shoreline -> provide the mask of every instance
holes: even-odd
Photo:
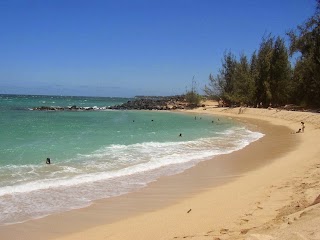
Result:
[[[297,167],[308,167],[312,160],[308,163],[299,161],[298,156],[305,147],[306,136],[319,137],[319,128],[312,128],[307,121],[306,133],[297,135],[288,134],[288,129],[280,126],[290,127],[292,132],[298,126],[296,122],[273,118],[273,124],[260,122],[268,119],[252,120],[257,116],[250,116],[246,113],[237,115],[233,112],[227,111],[222,112],[199,109],[195,111],[186,111],[193,114],[198,113],[220,114],[226,116],[230,116],[247,124],[252,124],[259,128],[264,126],[267,136],[236,152],[218,157],[208,161],[202,162],[196,166],[180,174],[163,178],[136,192],[110,199],[97,201],[93,206],[18,224],[0,227],[0,236],[11,236],[15,235],[25,237],[27,233],[31,239],[82,239],[171,239],[194,235],[200,238],[208,236],[232,236],[228,233],[236,220],[253,206],[257,207],[254,202],[259,202],[258,207],[263,212],[262,201],[258,201],[264,193],[265,187],[276,186],[284,179],[294,176],[292,170],[298,171]],[[221,159],[229,166],[232,173],[232,168],[237,168],[238,176],[231,175],[229,179],[211,179],[214,162]],[[263,220],[259,218],[261,224],[270,221],[276,213],[272,210],[273,216],[268,210]],[[243,230],[247,222],[242,219],[239,224]],[[119,217],[108,220],[106,213]],[[245,159],[236,163],[233,158]],[[187,182],[189,189],[181,189]],[[313,154],[319,150],[313,149],[308,155]],[[287,166],[288,163],[298,164],[294,166]],[[265,162],[256,161],[257,157]],[[272,172],[272,179],[267,178]],[[213,180],[220,186],[212,184]],[[193,181],[196,176],[198,181]],[[289,159],[294,158],[292,163]],[[117,210],[122,209],[120,214]],[[279,140],[282,135],[283,139]]]

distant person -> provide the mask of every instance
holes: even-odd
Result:
[[[182,137],[182,134],[180,132],[179,137]]]
[[[47,158],[46,160],[46,164],[51,164],[51,162],[50,158]]]
[[[301,122],[301,132],[304,133],[305,126],[304,122]]]
[[[299,130],[295,133],[301,133],[301,128],[299,128]]]

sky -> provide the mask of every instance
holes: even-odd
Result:
[[[249,56],[258,49],[263,36],[269,33],[286,38],[286,32],[297,27],[315,12],[316,0],[180,0],[46,0],[0,0],[0,94],[25,94],[91,96],[132,97],[138,95],[171,95],[182,94],[191,88],[193,77],[200,93],[207,82],[209,74],[217,74],[225,51],[230,51],[237,56],[243,53]]]

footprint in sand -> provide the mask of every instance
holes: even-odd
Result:
[[[250,221],[247,219],[243,218],[241,219],[240,220],[239,225],[243,225],[248,223]]]
[[[243,234],[243,235],[248,233],[251,229],[243,229],[239,232],[242,234]]]
[[[259,206],[261,203],[262,202],[256,202],[255,204],[257,205],[257,209],[263,209],[263,207]]]
[[[222,234],[227,234],[229,231],[229,229],[221,229],[220,232]]]
[[[313,240],[320,239],[320,232],[312,232],[308,235],[311,237],[309,238]]]

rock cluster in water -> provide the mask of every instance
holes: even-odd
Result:
[[[178,96],[162,97],[151,97],[143,96],[135,97],[135,99],[119,105],[102,107],[84,107],[70,106],[66,107],[52,106],[45,106],[35,107],[30,110],[47,111],[83,111],[104,110],[108,109],[115,110],[170,110],[183,109],[187,108],[194,107],[187,104],[183,95]]]
[[[140,97],[126,103],[119,105],[108,107],[109,109],[122,110],[167,110],[184,109],[186,106],[186,104],[184,96],[176,96],[172,97]]]
[[[104,110],[108,108],[106,107],[79,107],[75,105],[71,106],[64,107],[56,106],[45,106],[35,107],[29,110],[47,111],[79,111],[96,110]]]

